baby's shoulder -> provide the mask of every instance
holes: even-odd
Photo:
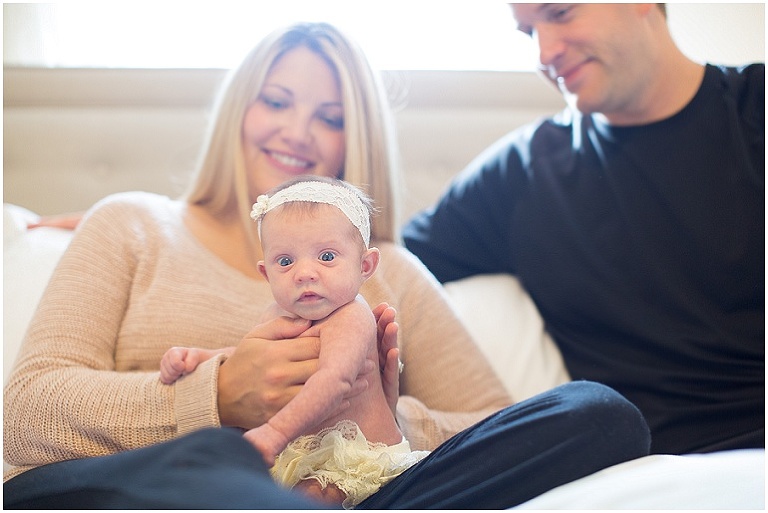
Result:
[[[371,308],[362,295],[358,294],[355,299],[338,308],[323,320],[315,322],[310,330],[316,326],[319,330],[339,327],[346,330],[353,329],[358,329],[362,326],[370,325],[375,327],[375,320]]]

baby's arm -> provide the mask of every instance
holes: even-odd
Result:
[[[199,364],[219,354],[231,355],[235,347],[231,347],[215,350],[210,350],[195,348],[173,347],[164,354],[160,363],[160,379],[163,384],[171,384],[184,375],[194,371]]]
[[[321,344],[317,371],[310,377],[297,395],[266,423],[245,433],[245,437],[260,451],[268,465],[273,465],[275,457],[295,438],[306,433],[323,422],[329,414],[337,410],[344,397],[348,393],[364,365],[372,347],[376,344],[376,322],[370,308],[362,297],[358,296],[356,300],[340,308],[319,324]]]

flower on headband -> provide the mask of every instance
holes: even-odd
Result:
[[[258,221],[260,217],[264,215],[269,209],[269,197],[266,195],[260,195],[257,199],[256,203],[253,204],[252,209],[250,216],[254,221]]]

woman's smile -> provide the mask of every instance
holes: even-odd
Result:
[[[308,160],[277,151],[267,149],[263,149],[264,152],[269,159],[275,166],[288,173],[293,174],[307,174],[314,165],[314,163]]]

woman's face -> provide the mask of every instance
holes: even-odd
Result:
[[[344,165],[345,145],[343,107],[339,83],[335,73],[321,57],[305,47],[297,47],[284,55],[274,63],[256,100],[248,109],[243,122],[242,133],[247,172],[253,201],[258,196],[298,175],[339,176]]]

